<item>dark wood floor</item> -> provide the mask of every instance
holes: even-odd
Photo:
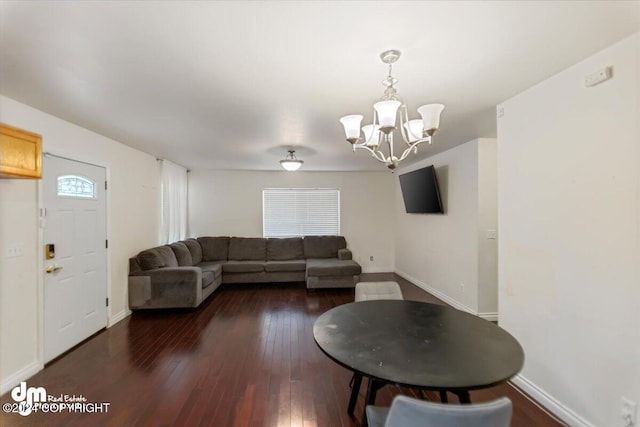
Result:
[[[363,385],[354,419],[346,414],[351,373],[328,359],[316,346],[312,334],[313,323],[318,316],[331,307],[353,301],[353,290],[321,290],[308,293],[301,282],[297,284],[239,285],[223,286],[197,309],[139,312],[98,334],[55,361],[28,381],[29,386],[45,387],[49,395],[82,395],[89,402],[110,402],[109,412],[105,414],[34,413],[26,417],[15,414],[0,414],[0,426],[40,425],[91,426],[103,425],[116,426],[148,425],[153,426],[312,426],[327,427],[359,425],[364,389]],[[470,393],[476,403],[507,395],[514,403],[513,426],[562,426],[508,384]],[[366,280],[394,279],[401,284],[406,299],[443,303],[397,276],[365,275]],[[412,390],[386,386],[378,394],[377,405],[389,405],[394,395],[402,393],[416,396]],[[12,402],[10,396],[4,395],[1,402]],[[429,400],[438,400],[437,395],[428,393]]]

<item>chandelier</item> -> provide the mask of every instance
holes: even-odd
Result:
[[[394,85],[398,82],[392,75],[392,64],[396,62],[400,56],[401,52],[397,50],[387,50],[380,55],[382,61],[389,66],[389,75],[381,82],[386,88],[380,101],[374,104],[373,123],[361,127],[363,116],[359,114],[342,117],[340,121],[344,127],[347,141],[352,145],[354,153],[357,149],[364,149],[370,152],[374,158],[383,163],[392,170],[412,152],[417,153],[418,145],[424,142],[431,144],[433,134],[438,130],[440,117],[444,104],[430,104],[421,106],[417,110],[422,119],[409,120],[407,107],[398,95]],[[394,154],[394,131],[399,128],[401,136],[407,147],[398,158]],[[386,146],[388,154],[385,154],[381,149]],[[398,118],[400,126],[395,126]]]
[[[301,167],[304,162],[296,158],[295,154],[295,150],[288,150],[288,154],[284,160],[280,160],[280,163],[283,168],[288,171],[296,171]]]

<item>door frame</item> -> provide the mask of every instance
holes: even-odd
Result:
[[[38,314],[37,323],[38,327],[37,338],[37,358],[40,371],[45,366],[44,343],[44,273],[44,267],[45,263],[44,254],[44,230],[41,223],[42,221],[41,212],[44,207],[43,192],[43,180],[39,179],[37,185],[38,209],[36,213],[38,220],[38,247],[37,266],[38,270],[37,279],[37,307]],[[100,163],[92,159],[86,159],[75,154],[71,154],[51,152],[42,152],[44,168],[45,156],[54,157],[76,162],[87,164],[92,166],[104,168],[106,182],[110,181],[110,167]],[[111,252],[108,247],[106,250],[106,293],[110,303],[112,299],[111,278]],[[106,226],[105,235],[107,240],[110,240],[111,228],[111,222],[109,213],[111,209],[110,203],[111,203],[108,189],[105,193],[105,212]],[[112,307],[111,302],[107,308],[106,328],[112,326],[111,320],[112,314],[111,309]]]

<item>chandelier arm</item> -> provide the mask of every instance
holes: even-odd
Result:
[[[376,150],[371,150],[373,155],[376,159],[377,160],[384,163],[386,162],[386,160],[383,152],[378,149],[374,149]]]
[[[417,152],[418,145],[424,142],[431,142],[431,137],[426,137],[428,138],[424,138],[417,140],[410,144],[408,148],[404,150],[404,151],[398,162],[400,162],[406,158],[410,153],[412,150],[414,153],[418,153]]]
[[[376,150],[374,153],[374,157],[379,161],[383,163],[386,163],[386,159],[385,158],[384,153],[379,150]]]
[[[413,150],[417,150],[417,146],[419,145],[421,141],[417,141],[409,146],[409,147],[405,149],[402,155],[399,159],[398,162],[400,162],[404,160],[411,152]]]
[[[364,149],[368,151],[373,154],[375,152],[372,149],[363,143],[359,143],[361,144],[355,144],[352,146],[354,151],[357,149]]]
[[[364,144],[355,144],[354,143],[353,148],[355,152],[355,149],[364,149],[371,153],[374,158],[379,161],[383,163],[387,161],[384,159],[384,155],[378,150],[374,150]]]
[[[406,104],[402,104],[400,114],[400,129],[402,137],[405,143],[410,146],[412,145],[410,141],[409,135],[410,129],[406,129],[404,126],[409,127],[408,109]]]

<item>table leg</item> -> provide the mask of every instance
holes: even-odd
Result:
[[[348,407],[348,414],[353,415],[354,410],[357,400],[362,380],[362,375],[358,373],[354,373],[352,380],[353,382],[352,387],[351,394]]]
[[[441,402],[444,403],[448,403],[448,401],[447,392],[444,390],[440,390],[439,393]]]
[[[383,382],[375,380],[374,378],[369,378],[366,395],[364,409],[362,418],[361,427],[368,427],[368,421],[366,415],[366,405],[374,405],[376,397],[377,392],[380,388],[384,386]]]
[[[464,391],[455,391],[454,394],[456,394],[461,404],[469,404],[471,403],[470,396],[469,392],[466,390],[462,390]]]

